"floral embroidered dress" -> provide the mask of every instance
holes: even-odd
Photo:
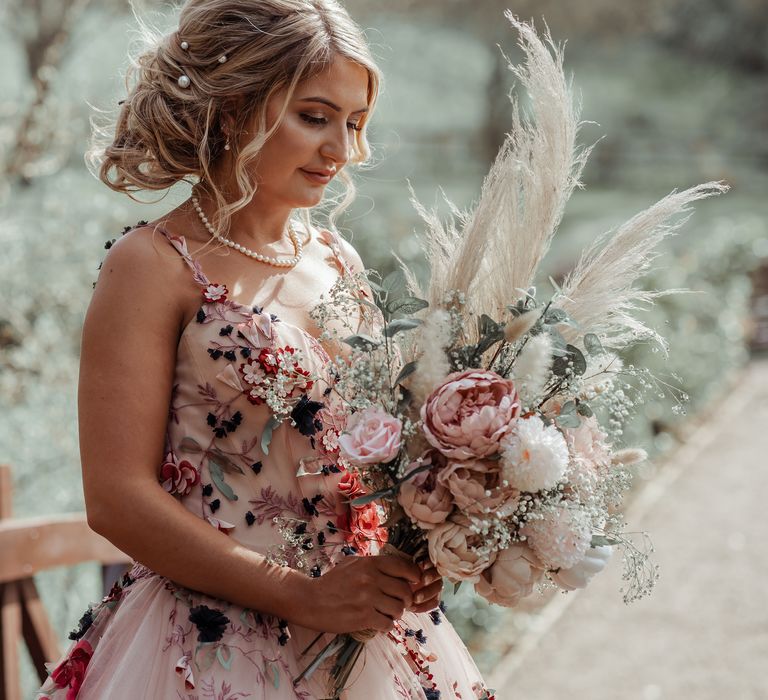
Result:
[[[244,305],[229,297],[227,286],[210,281],[190,255],[184,238],[159,229],[188,265],[192,282],[200,287],[201,305],[197,315],[181,332],[166,438],[166,455],[157,472],[160,483],[190,511],[239,543],[313,576],[320,576],[343,557],[372,554],[379,525],[376,507],[352,509],[347,502],[356,487],[339,458],[336,438],[344,427],[345,416],[333,394],[328,352],[314,336],[263,308]],[[319,633],[185,588],[136,562],[100,603],[91,605],[70,637],[74,642],[61,660],[49,667],[51,674],[37,698],[94,700],[309,699],[327,697],[327,670],[323,666],[298,684],[293,682],[333,635],[323,635],[306,655],[301,655]],[[367,643],[341,696],[345,700],[389,700],[393,698],[440,700],[491,698],[472,659],[440,608],[429,613],[406,613],[391,633],[380,633]],[[343,276],[353,274],[342,255],[335,234],[326,230],[314,233],[329,249],[329,260]],[[280,423],[272,408],[276,396],[293,407]]]

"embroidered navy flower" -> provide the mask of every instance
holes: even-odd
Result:
[[[441,624],[442,620],[441,618],[440,611],[438,610],[433,610],[429,612],[429,615],[433,623],[433,624],[437,625]]]
[[[198,628],[198,641],[202,643],[213,642],[220,640],[224,633],[226,627],[230,621],[220,610],[210,608],[205,605],[200,605],[190,609],[189,620]]]
[[[246,511],[245,518],[247,523],[249,527],[252,526],[256,519],[255,515],[250,511]]]
[[[425,694],[426,700],[440,700],[440,693],[439,689],[435,688],[423,688]]]
[[[93,610],[90,606],[79,620],[77,628],[69,633],[68,638],[73,641],[80,640],[91,626],[94,619]]]
[[[316,414],[326,405],[322,403],[310,399],[306,394],[303,394],[291,413],[291,418],[301,434],[310,437],[323,427],[322,422],[316,418]]]

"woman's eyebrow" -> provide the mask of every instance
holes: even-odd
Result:
[[[341,108],[332,102],[325,98],[320,96],[310,97],[302,98],[298,101],[307,102],[316,102],[324,104],[339,112],[341,111]],[[368,112],[368,108],[366,107],[352,112],[352,114],[358,114]]]

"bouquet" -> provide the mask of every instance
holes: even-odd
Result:
[[[559,286],[553,279],[546,294],[534,287],[536,273],[592,148],[577,149],[578,114],[562,70],[562,50],[507,12],[526,57],[523,65],[509,67],[529,92],[532,114],[525,120],[512,100],[512,127],[483,185],[478,203],[466,212],[449,203],[453,215],[446,224],[411,198],[427,227],[423,245],[432,271],[426,288],[406,266],[383,279],[370,271],[356,279],[342,278],[312,312],[326,339],[344,343],[348,351],[334,359],[335,391],[343,401],[350,417],[338,441],[341,464],[364,489],[350,494],[352,508],[379,507],[387,535],[375,535],[388,548],[415,559],[429,557],[439,573],[456,586],[466,582],[491,603],[511,607],[545,581],[564,590],[582,589],[618,547],[624,552],[624,599],[628,602],[649,593],[659,573],[648,557],[653,548],[644,532],[638,541],[626,531],[619,507],[630,482],[629,467],[647,458],[643,449],[620,447],[622,427],[643,391],[661,382],[642,367],[623,365],[620,351],[639,341],[667,348],[664,339],[635,316],[635,312],[669,290],[650,292],[638,289],[635,282],[650,268],[660,242],[683,224],[691,202],[728,190],[725,184],[712,182],[671,194],[594,242]],[[335,655],[332,694],[338,696],[366,639],[364,635],[340,635],[305,669],[310,674],[324,658]],[[359,299],[359,285],[369,285],[376,303]],[[363,333],[349,321],[361,315],[369,320]]]

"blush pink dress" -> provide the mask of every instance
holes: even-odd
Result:
[[[212,282],[189,254],[185,240],[158,228],[191,269],[190,282],[200,287],[201,305],[196,317],[181,332],[167,430],[165,459],[158,469],[160,484],[182,502],[187,509],[229,538],[313,576],[320,576],[343,557],[371,554],[371,518],[354,518],[339,486],[348,479],[338,459],[336,439],[346,419],[329,388],[333,382],[327,349],[306,330],[281,320],[277,310],[246,306],[231,298],[225,285]],[[328,698],[328,665],[322,665],[307,680],[293,682],[333,635],[323,635],[306,655],[301,653],[319,636],[316,632],[184,587],[136,562],[101,602],[90,606],[71,635],[72,643],[63,658],[49,666],[49,677],[37,696],[71,700],[240,700]],[[380,633],[366,644],[340,697],[345,700],[437,699],[492,699],[472,658],[440,608],[426,614],[406,613],[391,633]],[[273,428],[269,445],[264,439],[273,415],[264,390],[280,376],[284,393],[295,405],[291,417]],[[352,274],[332,231],[313,232],[328,249],[328,260],[342,276]],[[194,542],[180,542],[178,546],[194,548]]]

